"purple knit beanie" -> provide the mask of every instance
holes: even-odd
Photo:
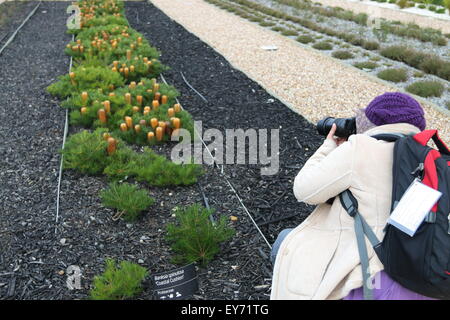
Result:
[[[418,101],[406,94],[398,92],[388,92],[374,98],[365,109],[365,115],[372,123],[378,126],[387,124],[404,123],[408,123],[417,127],[422,131],[426,128],[426,123],[423,110]]]

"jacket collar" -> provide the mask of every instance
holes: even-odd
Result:
[[[363,134],[371,136],[384,133],[398,133],[406,135],[415,134],[420,132],[420,129],[416,127],[413,125],[406,123],[397,123],[395,124],[390,124],[378,126],[374,128],[370,129],[363,133]]]

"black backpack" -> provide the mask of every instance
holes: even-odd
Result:
[[[384,134],[372,136],[377,139],[394,142],[393,180],[391,213],[406,190],[416,178],[420,179],[424,184],[441,192],[442,196],[419,227],[413,237],[408,235],[394,226],[387,224],[385,228],[385,237],[381,243],[358,211],[358,202],[348,189],[339,195],[341,203],[350,215],[355,218],[355,227],[364,280],[364,299],[373,299],[373,294],[369,283],[370,279],[369,266],[365,237],[367,237],[384,267],[384,271],[393,279],[404,287],[422,295],[439,299],[450,299],[450,151],[439,137],[436,130],[427,130],[415,135],[404,136],[393,134]],[[439,150],[426,146],[430,139],[434,141]]]

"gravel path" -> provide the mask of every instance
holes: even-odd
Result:
[[[2,210],[0,217],[0,283],[0,298],[38,298],[52,286],[57,275],[55,266],[59,261],[53,257],[56,242],[54,236],[54,222],[57,179],[60,158],[58,152],[62,142],[64,119],[64,112],[46,92],[46,87],[55,81],[56,77],[67,72],[69,60],[62,50],[71,37],[65,33],[65,9],[67,3],[53,3],[45,2],[17,35],[15,39],[0,57],[0,122],[4,125],[0,126],[0,153],[3,157],[0,161],[0,201]]]
[[[387,91],[396,91],[396,88],[368,76],[355,68],[343,65],[340,61],[327,57],[321,53],[304,47],[292,40],[275,33],[220,9],[201,0],[151,0],[151,2],[162,10],[169,16],[211,46],[221,54],[236,68],[241,70],[254,80],[312,122],[315,122],[325,116],[352,116],[355,109],[365,107],[374,97]],[[439,129],[444,140],[450,141],[450,117],[437,111],[430,106],[423,104],[428,122],[428,127]],[[267,51],[260,47],[269,45],[279,48],[275,51]]]
[[[429,11],[423,10],[416,8],[411,8],[400,10],[398,6],[386,3],[378,3],[370,1],[335,0],[314,0],[314,2],[322,3],[323,5],[337,7],[341,7],[345,9],[351,10],[356,13],[367,13],[373,17],[379,17],[391,20],[395,20],[407,23],[413,22],[423,27],[428,27],[436,29],[440,29],[443,33],[450,33],[450,21],[447,14],[436,14]],[[423,14],[416,13],[410,11],[422,11]],[[430,16],[432,15],[439,16],[438,18]]]

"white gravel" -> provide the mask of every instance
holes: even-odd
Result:
[[[212,47],[227,59],[234,67],[240,70],[282,101],[314,123],[325,116],[347,117],[353,115],[355,109],[364,107],[376,96],[388,91],[397,91],[398,89],[374,78],[353,67],[343,65],[340,61],[327,56],[317,51],[305,47],[295,41],[220,9],[201,0],[151,0],[149,1]],[[436,128],[440,130],[442,138],[450,144],[450,117],[423,102],[429,128]],[[268,51],[260,48],[268,45],[278,47],[277,51]]]

